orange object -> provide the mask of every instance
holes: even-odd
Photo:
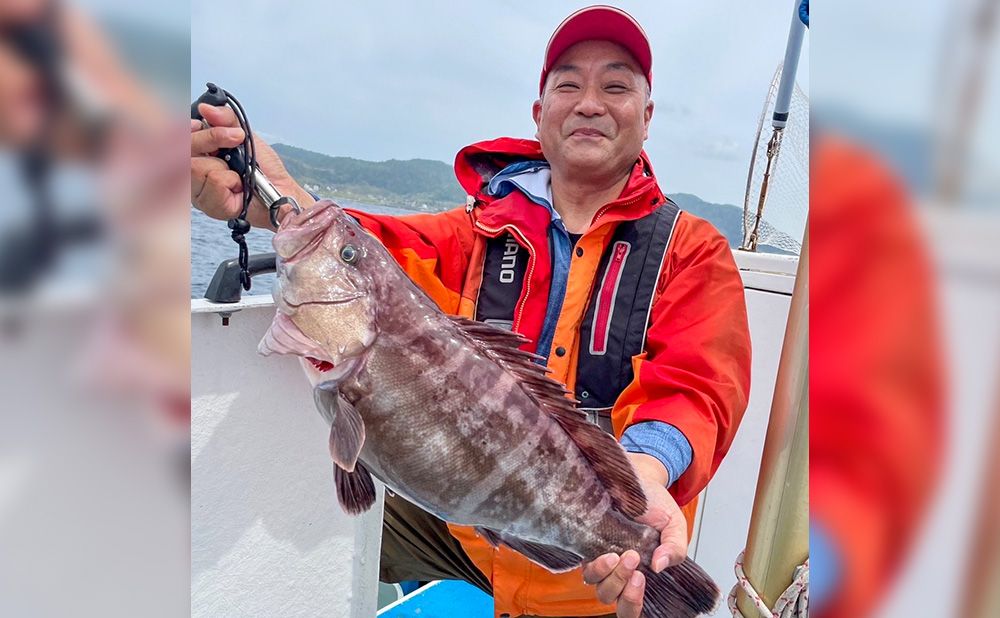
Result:
[[[876,158],[861,149],[827,136],[815,142],[811,167],[810,422],[810,516],[830,533],[841,564],[839,581],[820,617],[855,617],[868,615],[887,589],[913,539],[940,467],[943,441],[943,380],[931,284],[931,273],[910,206],[900,185]]]
[[[698,494],[714,474],[734,437],[747,403],[750,380],[750,343],[742,282],[726,239],[709,223],[683,212],[678,215],[660,269],[643,354],[632,359],[634,378],[612,408],[611,417],[616,437],[634,422],[657,420],[676,426],[692,444],[693,460],[686,472],[672,485],[671,493],[683,507],[690,535]],[[455,171],[475,206],[438,214],[389,217],[351,211],[366,228],[379,237],[407,272],[445,311],[475,318],[488,239],[506,229],[531,255],[512,328],[537,341],[548,302],[550,271],[548,248],[549,213],[543,208],[527,203],[517,193],[499,200],[481,192],[491,176],[512,161],[543,158],[536,141],[505,138],[471,145],[458,154]],[[579,330],[592,293],[599,280],[598,266],[617,225],[647,216],[666,202],[644,152],[620,198],[599,210],[591,227],[578,242],[551,350],[566,350],[548,355],[552,377],[574,388],[579,347]],[[615,609],[596,600],[595,588],[583,583],[581,569],[555,575],[504,546],[497,550],[467,527],[449,526],[472,560],[493,584],[496,615],[600,615]]]

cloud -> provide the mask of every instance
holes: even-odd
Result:
[[[222,0],[192,5],[192,89],[201,90],[209,79],[234,92],[245,106],[255,129],[281,136],[282,142],[322,153],[373,160],[427,158],[450,162],[466,144],[503,135],[530,138],[536,131],[529,111],[537,93],[539,66],[550,32],[564,17],[590,0],[552,0],[525,12],[523,2],[463,3],[436,1],[413,3],[318,1],[282,4],[258,0]],[[736,4],[724,8],[694,3],[680,11],[658,3],[622,0],[619,4],[634,15],[649,33],[656,63],[652,95],[657,107],[646,148],[658,172],[680,172],[686,189],[715,200],[734,202],[742,197],[749,152],[741,153],[733,136],[751,140],[760,112],[760,105],[784,49],[789,9],[784,3]],[[696,120],[707,127],[697,140],[688,139]],[[281,39],[280,54],[273,45],[257,43]],[[808,57],[800,63],[800,75],[808,73]]]
[[[662,103],[656,100],[657,98],[654,93],[653,99],[655,104],[655,114],[661,115],[678,116],[676,117],[688,118],[692,116],[692,110],[687,105],[670,100]]]
[[[739,161],[747,159],[748,155],[741,147],[738,141],[729,137],[720,136],[718,137],[707,137],[704,139],[693,139],[691,145],[691,150],[694,154],[710,159],[724,161]]]

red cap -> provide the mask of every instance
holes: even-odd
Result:
[[[547,75],[552,66],[562,53],[574,44],[587,40],[607,40],[621,45],[633,56],[651,87],[652,81],[652,56],[648,39],[643,29],[633,17],[621,9],[605,5],[595,5],[578,10],[566,18],[556,29],[549,41],[545,53],[539,88],[540,94],[543,90]]]

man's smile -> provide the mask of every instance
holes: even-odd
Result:
[[[571,137],[606,137],[606,135],[601,131],[597,129],[589,128],[580,128],[573,130],[570,134]]]

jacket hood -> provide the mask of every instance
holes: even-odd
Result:
[[[458,181],[468,195],[479,197],[480,193],[494,176],[507,166],[518,161],[533,160],[545,160],[539,142],[532,140],[503,137],[475,143],[460,150],[456,157],[454,168]]]
[[[492,201],[483,192],[490,180],[505,167],[516,162],[530,160],[545,160],[539,141],[534,140],[503,137],[475,143],[464,148],[457,154],[454,167],[457,179],[467,194],[471,196],[477,201]],[[661,193],[656,181],[650,161],[643,149],[635,165],[630,178],[622,194],[615,202],[629,203],[631,212],[625,218],[633,218],[647,214],[661,201]],[[651,199],[642,200],[643,196]]]

